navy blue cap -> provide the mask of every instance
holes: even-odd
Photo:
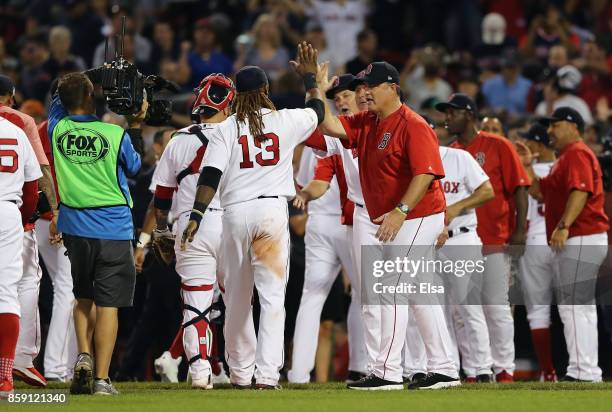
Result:
[[[370,86],[375,86],[387,82],[399,85],[400,83],[400,78],[399,73],[394,66],[384,61],[369,64],[366,69],[360,72],[349,86],[349,90],[355,90],[356,86],[364,83]]]
[[[245,66],[239,70],[236,74],[236,90],[238,93],[252,91],[256,90],[268,85],[268,80],[266,74],[264,70],[257,66]]]
[[[549,139],[546,127],[539,123],[534,123],[527,132],[520,132],[518,135],[525,139],[530,140],[548,145],[549,143]]]
[[[552,114],[552,116],[548,117],[541,118],[537,121],[547,128],[551,123],[562,121],[567,121],[576,124],[578,128],[578,130],[582,132],[584,129],[585,124],[583,118],[577,111],[570,107],[558,107]]]
[[[14,83],[10,77],[4,75],[0,75],[0,95],[4,96],[5,95],[14,95],[15,93],[15,87]]]
[[[445,112],[450,108],[469,111],[475,114],[478,112],[477,107],[474,101],[470,97],[465,94],[459,93],[455,93],[450,96],[447,102],[439,103],[435,105],[436,110],[441,112]]]
[[[335,94],[341,91],[348,90],[351,84],[355,78],[355,76],[351,74],[344,74],[337,77],[332,84],[330,89],[326,90],[326,97],[329,99],[333,99],[335,96]]]

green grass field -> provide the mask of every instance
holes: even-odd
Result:
[[[300,386],[284,385],[281,391],[234,390],[226,387],[209,391],[193,391],[185,384],[165,384],[152,382],[148,383],[119,383],[115,385],[121,393],[119,397],[69,396],[69,404],[51,407],[55,410],[105,412],[123,411],[220,412],[282,411],[287,412],[356,411],[419,411],[467,412],[484,411],[498,412],[503,411],[573,411],[612,411],[612,383],[590,384],[561,383],[563,384],[517,383],[509,385],[466,385],[456,388],[434,391],[410,391],[370,392],[348,391],[340,383]],[[0,406],[0,410],[33,409],[41,407],[8,405],[4,401]],[[67,390],[68,385],[56,384],[49,388]],[[21,384],[17,384],[17,391],[29,390]]]

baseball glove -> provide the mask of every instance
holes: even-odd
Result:
[[[175,258],[175,252],[174,248],[175,242],[175,236],[166,228],[165,230],[161,230],[155,229],[153,233],[153,238],[152,247],[155,255],[159,262],[162,264],[169,266],[171,265]]]

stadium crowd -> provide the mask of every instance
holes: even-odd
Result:
[[[52,81],[62,75],[100,66],[114,56],[122,16],[127,16],[123,53],[144,74],[158,74],[178,85],[181,92],[167,96],[174,102],[171,124],[163,127],[142,126],[146,152],[140,174],[129,182],[134,201],[133,215],[138,239],[152,195],[149,190],[152,172],[173,131],[189,125],[194,88],[207,74],[222,73],[230,77],[244,65],[258,65],[266,71],[271,85],[271,99],[278,109],[304,107],[304,92],[301,78],[289,68],[299,41],[305,39],[319,50],[320,61],[329,61],[331,74],[358,73],[374,61],[387,60],[399,70],[405,104],[432,119],[439,133],[443,133],[444,114],[434,110],[437,103],[446,101],[455,91],[468,95],[478,104],[483,129],[517,141],[536,116],[549,116],[557,107],[568,106],[576,110],[585,121],[584,141],[600,159],[608,190],[612,190],[612,102],[612,3],[605,0],[417,0],[403,1],[381,0],[197,0],[40,0],[26,1],[9,0],[0,4],[0,73],[14,79],[16,108],[42,123],[47,119]],[[139,273],[134,308],[122,309],[118,345],[112,369],[115,380],[155,380],[153,361],[170,345],[181,319],[178,275],[157,262],[145,247],[136,247],[135,258]],[[322,315],[316,369],[316,381],[344,380],[348,355],[345,321],[350,299],[342,273],[331,292]],[[303,284],[305,213],[293,208],[290,219],[292,241],[290,275],[286,303],[286,345],[289,352]],[[514,311],[517,352],[517,377],[532,377],[534,355],[524,309],[517,306]],[[600,363],[605,376],[612,377],[612,307],[600,306]],[[35,366],[43,371],[44,343],[53,307],[53,287],[47,274],[42,279],[39,303],[44,340]],[[553,326],[555,364],[561,369],[565,360],[561,322],[556,317]],[[105,109],[103,100],[98,102],[98,114],[104,121],[127,127],[126,119]],[[612,212],[612,197],[608,192],[607,210]],[[179,375],[187,373],[183,363]]]

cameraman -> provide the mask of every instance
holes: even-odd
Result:
[[[75,297],[78,301],[73,312],[79,353],[74,369],[71,393],[119,394],[108,379],[110,365],[118,327],[118,308],[132,306],[136,275],[132,250],[133,228],[131,211],[132,203],[126,177],[135,175],[140,169],[143,143],[140,130],[148,105],[145,100],[139,113],[127,117],[130,128],[127,132],[118,126],[102,122],[95,116],[94,87],[87,75],[82,73],[70,73],[61,78],[51,104],[48,127],[61,202],[57,229],[62,233],[71,263]],[[95,369],[92,357],[92,333],[96,350]]]

